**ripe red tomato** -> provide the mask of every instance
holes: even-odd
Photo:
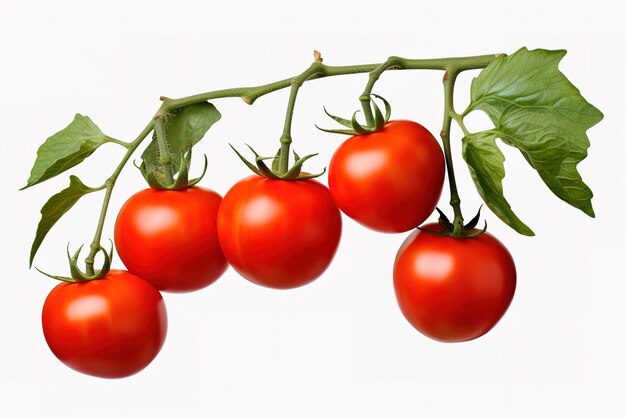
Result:
[[[435,138],[422,126],[412,121],[398,120],[387,123],[382,130],[370,134],[354,136],[343,142],[335,152],[329,166],[329,187],[336,204],[345,214],[365,226],[381,232],[403,232],[414,228],[422,223],[434,210],[441,194],[445,175],[445,163],[443,153]]]
[[[42,325],[45,338],[54,355],[66,365],[75,370],[90,375],[105,378],[118,378],[130,376],[144,369],[158,354],[165,340],[167,329],[167,313],[161,294],[149,283],[125,271],[113,270],[103,278],[82,283],[61,283],[50,292],[44,304],[42,315]]]
[[[315,180],[274,180],[254,175],[241,180],[232,187],[225,196],[218,212],[217,224],[219,240],[226,258],[239,274],[256,284],[279,289],[295,288],[313,281],[328,267],[337,249],[341,233],[341,216],[327,188]]]
[[[416,231],[408,237],[399,250],[394,264],[394,282],[396,297],[401,310],[408,321],[420,332],[436,340],[444,342],[458,342],[472,340],[488,332],[502,317],[511,303],[516,288],[516,270],[510,252],[494,237],[487,232],[472,238],[455,238],[430,234],[426,232]],[[437,224],[429,224],[422,227],[431,230],[443,230]]]
[[[177,191],[146,189],[135,194],[121,208],[116,221],[114,234],[117,251],[124,264],[130,272],[147,280],[160,290],[174,292],[186,292],[201,289],[216,281],[226,270],[227,264],[219,245],[216,227],[217,212],[222,199],[220,195],[210,190],[198,187],[192,187],[185,190]]]

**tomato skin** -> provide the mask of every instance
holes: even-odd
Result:
[[[225,196],[219,210],[217,222],[219,240],[227,260],[239,274],[250,281],[263,286],[278,289],[294,288],[310,283],[324,272],[334,257],[341,235],[341,216],[327,188],[315,180],[274,180],[254,175],[243,179],[234,185]]]
[[[420,332],[433,339],[443,342],[460,342],[474,339],[487,333],[502,317],[511,303],[516,288],[516,270],[511,253],[494,237],[486,232],[476,237],[459,239],[416,231],[409,236],[398,251],[394,266],[394,287],[399,306],[406,319]],[[429,224],[422,227],[430,230],[442,230],[439,225]]]
[[[130,376],[144,369],[156,356],[163,346],[167,331],[167,317],[166,308],[161,294],[148,282],[125,271],[111,270],[104,278],[82,283],[62,283],[53,288],[46,299],[42,313],[42,325],[45,338],[54,355],[67,366],[79,372],[103,378],[120,378]]]
[[[427,129],[414,122],[406,120],[389,121],[382,130],[370,134],[354,136],[342,143],[334,153],[329,166],[329,187],[332,195],[339,208],[348,216],[365,226],[381,232],[396,233],[410,230],[421,224],[434,210],[441,194],[445,175],[445,162],[443,153],[437,141]]]
[[[131,196],[120,210],[115,225],[115,242],[118,254],[129,271],[147,280],[161,291],[178,292],[186,292],[198,290],[212,284],[224,273],[228,266],[219,245],[216,226],[217,212],[222,199],[220,195],[210,190],[194,186],[185,190],[177,191],[146,189]]]

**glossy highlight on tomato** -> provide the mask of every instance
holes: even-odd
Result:
[[[198,290],[212,284],[224,273],[228,266],[218,242],[216,223],[218,209],[222,199],[220,195],[208,189],[195,186],[179,191],[145,189],[130,197],[120,210],[115,225],[115,242],[118,254],[129,271],[147,280],[161,291],[178,292],[186,292]]]
[[[443,342],[460,342],[474,339],[487,333],[503,317],[511,302],[516,288],[516,270],[511,253],[494,237],[486,232],[476,237],[458,238],[440,236],[417,230],[409,236],[398,251],[394,266],[394,287],[399,306],[406,319],[420,332],[433,339]],[[443,230],[438,224],[428,224],[422,228],[438,231]]]
[[[345,214],[365,226],[381,232],[396,233],[410,230],[421,224],[434,210],[441,194],[445,175],[445,160],[439,144],[429,131],[417,123],[406,120],[389,121],[381,130],[370,134],[353,136],[342,143],[334,153],[329,166],[329,187],[336,204]]]
[[[162,296],[154,287],[144,280],[125,271],[113,270],[103,278],[81,283],[62,283],[53,288],[45,301],[42,313],[42,325],[45,339],[54,355],[67,366],[81,373],[104,378],[120,378],[130,376],[144,369],[157,355],[163,346],[167,331],[167,316],[166,309]]]
[[[234,185],[225,196],[219,210],[217,222],[219,240],[226,258],[239,274],[254,283],[271,288],[282,289],[294,288],[310,283],[324,272],[334,257],[341,235],[341,215],[326,187],[313,179],[295,180],[274,180],[254,175],[243,179]]]

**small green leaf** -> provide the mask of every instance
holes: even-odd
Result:
[[[586,131],[603,119],[602,113],[583,98],[579,91],[558,69],[558,65],[566,52],[562,50],[552,51],[539,49],[530,51],[524,47],[508,57],[499,56],[473,80],[471,88],[471,102],[464,114],[475,109],[483,110],[495,124],[495,129],[470,135],[465,144],[470,160],[491,159],[489,167],[479,167],[476,162],[471,168],[476,181],[481,184],[487,198],[491,197],[489,190],[502,194],[492,186],[500,181],[499,176],[504,173],[503,168],[496,169],[496,152],[501,155],[495,144],[495,137],[501,138],[504,143],[519,149],[524,157],[556,196],[593,217],[594,213],[591,202],[592,192],[582,179],[575,166],[587,156],[587,150],[590,146]],[[500,213],[513,222],[513,217],[503,209],[505,201],[485,201],[490,208],[495,206],[500,208]],[[489,155],[481,157],[476,153],[479,148],[488,149]],[[493,174],[497,176],[491,178],[486,177]]]
[[[49,179],[77,165],[89,156],[101,145],[108,141],[108,137],[86,116],[76,114],[74,119],[67,127],[48,138],[38,149],[36,161],[31,171],[30,176],[24,189]]]
[[[462,149],[463,156],[468,165],[473,180],[479,193],[489,208],[502,220],[522,235],[533,236],[534,232],[518,218],[505,198],[503,192],[502,181],[505,175],[504,164],[505,157],[495,143],[496,136],[488,132],[481,132],[463,138]]]
[[[211,126],[221,119],[221,115],[214,105],[208,102],[202,102],[180,108],[173,111],[167,115],[165,126],[165,132],[168,149],[172,158],[172,168],[173,174],[176,174],[180,168],[180,163],[182,155],[191,147],[200,141],[204,136]],[[141,157],[146,163],[148,167],[159,164],[160,155],[155,132],[150,143],[146,148]]]
[[[70,178],[70,183],[69,187],[56,194],[49,199],[41,209],[41,218],[37,228],[36,235],[31,248],[29,264],[31,266],[38,249],[49,231],[62,216],[73,207],[76,202],[83,196],[92,192],[101,190],[105,187],[93,188],[85,186],[78,177],[72,175]]]

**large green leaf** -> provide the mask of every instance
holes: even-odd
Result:
[[[23,189],[37,184],[55,176],[77,165],[89,156],[101,145],[108,141],[108,137],[86,116],[76,114],[74,119],[67,127],[48,138],[38,149],[36,160],[26,185]]]
[[[463,156],[469,167],[470,173],[478,191],[488,207],[501,219],[519,233],[529,236],[535,235],[533,231],[518,218],[505,198],[503,192],[502,181],[505,175],[504,165],[505,157],[495,143],[496,135],[486,132],[477,133],[463,139]]]
[[[214,105],[208,102],[202,102],[173,110],[167,117],[165,127],[165,132],[168,151],[171,157],[173,172],[174,174],[178,172],[180,164],[185,152],[192,146],[199,142],[213,124],[220,120],[221,115]],[[156,134],[153,134],[152,140],[141,156],[146,164],[149,171],[156,170],[160,159],[159,149]]]
[[[37,228],[36,235],[31,248],[30,257],[29,261],[31,266],[37,252],[46,235],[54,225],[66,212],[70,210],[81,197],[92,192],[99,191],[105,187],[94,188],[88,187],[82,183],[78,177],[72,175],[70,178],[70,183],[69,187],[52,196],[41,209],[41,218]]]
[[[603,119],[602,113],[583,98],[579,91],[558,69],[558,65],[566,52],[562,50],[552,51],[539,49],[530,51],[523,47],[509,57],[499,56],[473,80],[471,88],[471,103],[465,113],[477,109],[484,111],[495,125],[494,129],[469,135],[464,140],[464,155],[478,189],[488,206],[505,221],[521,233],[520,221],[512,212],[502,193],[501,181],[504,176],[504,168],[499,162],[496,169],[496,152],[504,160],[495,143],[495,138],[499,137],[507,144],[517,148],[556,196],[593,217],[594,213],[591,202],[592,193],[577,171],[577,164],[587,156],[587,150],[590,146],[586,131]],[[489,152],[486,157],[477,155],[479,150]],[[491,160],[486,166],[480,166],[487,159]]]

